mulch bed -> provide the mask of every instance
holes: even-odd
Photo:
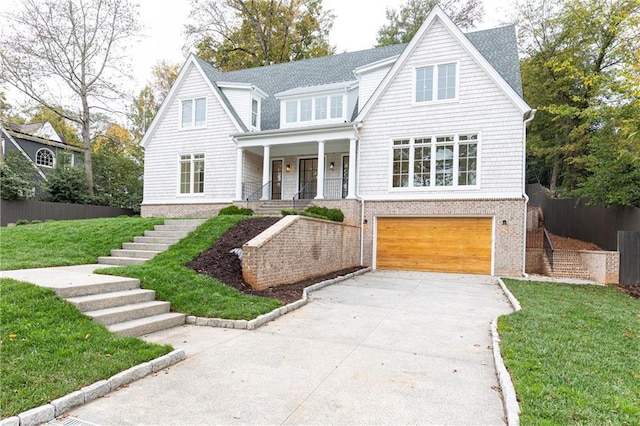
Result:
[[[551,241],[555,249],[566,250],[579,250],[602,251],[603,249],[592,243],[570,238],[562,237],[549,233]],[[541,228],[537,230],[527,230],[527,248],[543,248],[543,232]]]
[[[633,284],[635,285],[626,286],[618,285],[617,288],[621,291],[636,299],[640,299],[640,284]]]
[[[302,298],[303,289],[318,282],[344,275],[362,269],[361,267],[350,268],[290,284],[274,287],[259,291],[254,289],[243,281],[241,263],[237,255],[229,251],[238,248],[277,222],[279,218],[269,218],[246,219],[236,224],[220,237],[211,248],[201,254],[190,262],[185,265],[199,273],[206,274],[218,280],[227,286],[235,288],[243,293],[273,298],[278,300],[285,304],[294,302]]]

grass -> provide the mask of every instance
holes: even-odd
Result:
[[[171,347],[147,343],[135,338],[115,335],[82,314],[71,304],[57,297],[52,290],[9,279],[0,279],[1,298],[0,303],[0,418],[8,417],[41,405],[100,380],[106,379],[137,364],[148,361],[171,351]]]
[[[279,301],[268,298],[247,295],[227,286],[209,276],[197,273],[193,270],[184,266],[188,262],[207,249],[231,226],[246,218],[246,216],[229,215],[213,217],[195,231],[165,252],[159,254],[151,260],[141,265],[103,269],[97,272],[140,279],[142,288],[154,290],[158,299],[170,302],[173,310],[190,315],[214,318],[239,319],[249,320],[281,306]]]
[[[123,242],[132,241],[134,236],[141,235],[148,229],[152,229],[154,225],[162,223],[163,219],[132,217],[47,222],[29,225],[23,225],[10,228],[0,228],[0,270],[7,270],[96,263],[99,256],[108,256],[111,249],[120,248]]]
[[[504,279],[505,283],[522,305],[522,310],[500,318],[499,327],[502,354],[512,377],[521,408],[520,420],[522,425],[639,425],[640,413],[640,301],[633,299],[612,287],[584,286],[532,282]]]

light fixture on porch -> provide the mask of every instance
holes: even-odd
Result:
[[[334,170],[335,165],[334,162],[331,162],[329,168],[331,169],[329,170]]]
[[[285,171],[288,173],[291,172],[291,167],[288,163],[285,167]]]

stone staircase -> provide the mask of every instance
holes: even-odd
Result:
[[[56,293],[75,305],[81,311],[95,321],[104,325],[111,331],[123,335],[138,336],[185,324],[185,314],[170,312],[170,302],[155,301],[155,291],[140,289],[140,281],[136,279],[122,278],[120,281],[91,284],[58,289]],[[107,265],[131,265],[144,263],[188,235],[206,220],[203,219],[168,220],[162,225],[156,225],[153,231],[146,231],[144,236],[134,238],[134,243],[123,243],[123,249],[111,250],[111,256],[99,258],[97,263]]]
[[[185,237],[205,221],[204,219],[182,219],[180,220],[168,220],[162,225],[156,225],[153,230],[145,231],[144,236],[135,237],[133,242],[123,244],[123,248],[112,250],[110,256],[98,257],[98,264],[123,266],[141,264],[152,258],[159,253],[166,250],[181,239]]]
[[[263,202],[255,211],[254,209],[254,215],[265,216],[275,216],[277,217],[282,216],[281,211],[284,209],[292,209],[294,205],[293,200],[289,199],[287,200],[271,200]],[[301,200],[295,200],[295,210],[303,210],[311,204],[312,200],[305,199]]]
[[[591,278],[590,274],[584,265],[578,252],[571,250],[555,250],[553,253],[553,270],[551,270],[551,266],[546,255],[543,256],[544,262],[545,275],[558,278],[592,279]]]

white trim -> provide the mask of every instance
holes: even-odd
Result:
[[[280,129],[284,129],[322,125],[334,123],[344,123],[346,119],[348,99],[345,91],[340,92],[334,92],[318,95],[313,95],[297,97],[290,97],[281,99],[280,106]],[[331,117],[331,100],[335,97],[342,97],[342,114],[338,117]],[[316,99],[326,99],[326,118],[322,119],[316,119]],[[302,101],[311,101],[311,120],[301,121],[302,108],[301,107]],[[296,102],[296,121],[287,122],[287,104]]]
[[[205,152],[193,152],[191,153],[178,153],[177,182],[177,190],[176,195],[178,198],[189,197],[204,197],[206,192],[206,182],[207,170],[208,170],[206,162],[207,157]],[[202,155],[202,160],[204,164],[204,175],[202,183],[203,187],[203,192],[194,192],[195,184],[195,169],[194,164],[196,155]],[[181,166],[183,163],[182,156],[186,156],[190,156],[189,162],[190,164],[190,169],[189,186],[190,192],[182,193],[181,190],[181,179],[182,175],[181,170]],[[186,160],[184,160],[185,164]]]
[[[23,155],[34,168],[40,176],[45,182],[49,182],[47,178],[43,171],[35,164],[35,162],[24,150],[4,127],[0,127],[2,131],[19,152]],[[7,155],[6,151],[4,154]]]
[[[194,130],[203,129],[207,127],[208,104],[208,96],[198,96],[200,97],[186,98],[180,98],[179,101],[178,108],[179,112],[178,113],[179,117],[178,122],[178,131],[187,131]],[[204,115],[204,124],[196,125],[196,118],[197,110],[196,105],[196,101],[204,99],[205,103],[204,108],[205,108]],[[190,125],[188,126],[184,126],[182,112],[183,114],[183,103],[189,101],[190,101],[192,106]]]
[[[363,121],[381,96],[387,89],[398,73],[403,67],[423,37],[432,25],[436,17],[440,21],[449,32],[497,85],[514,105],[524,114],[532,110],[520,96],[504,79],[451,20],[442,10],[437,4],[428,15],[418,31],[411,40],[393,66],[375,90],[367,102],[360,111],[355,121]]]
[[[36,150],[35,155],[35,164],[40,167],[44,167],[50,169],[55,167],[56,161],[56,157],[55,153],[51,150],[43,147]],[[41,164],[38,163],[38,154],[43,151],[48,152],[51,156],[52,163],[51,165]],[[70,159],[70,166],[74,167],[73,160],[73,153]]]
[[[274,94],[274,98],[281,100],[294,98],[320,96],[326,96],[333,92],[337,93],[341,93],[359,86],[359,80],[353,80],[351,81],[341,82],[322,85],[302,87],[298,87]]]
[[[421,106],[448,103],[459,102],[459,92],[460,60],[455,61],[431,62],[413,67],[412,91],[411,98],[411,106]],[[439,67],[448,65],[455,65],[455,96],[452,98],[438,99],[439,85]],[[432,99],[424,101],[416,101],[417,77],[417,71],[424,68],[433,68],[432,95]]]
[[[213,86],[211,82],[202,69],[195,58],[195,54],[190,54],[180,70],[177,78],[155,116],[151,124],[140,142],[140,146],[145,147],[153,137],[156,129],[161,121],[163,120],[167,110],[173,101],[189,71],[191,65],[195,66],[226,114],[238,132],[244,132],[243,127],[235,118],[221,97],[219,92]],[[179,120],[181,123],[181,116]]]
[[[363,74],[369,73],[385,67],[390,68],[393,64],[398,59],[400,55],[394,55],[394,56],[387,58],[368,64],[361,66],[357,68],[353,71],[355,75],[359,78]]]

